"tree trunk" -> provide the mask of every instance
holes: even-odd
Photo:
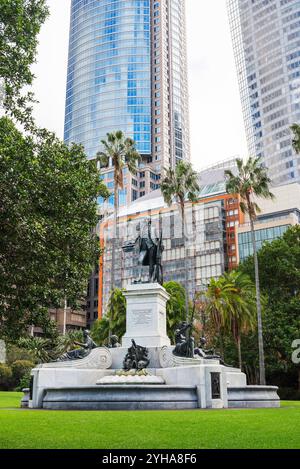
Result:
[[[119,232],[118,227],[118,221],[119,199],[119,189],[117,181],[116,172],[115,168],[114,181],[114,215],[113,228],[112,245],[111,278],[111,292],[113,292],[115,285],[115,273],[116,261],[115,263],[116,257],[116,248],[118,244],[118,236]],[[111,318],[109,321],[109,341],[112,335],[111,324]]]
[[[118,197],[118,187],[116,183],[116,179],[115,177],[114,188],[114,219],[113,223],[112,244],[112,252],[111,273],[111,290],[113,290],[115,285],[115,254],[116,248],[117,228],[117,223]]]
[[[184,255],[184,271],[185,293],[185,298],[186,318],[187,323],[189,319],[189,303],[188,282],[188,269],[186,251],[186,247],[185,226],[185,210],[184,201],[182,202],[181,200],[180,205],[181,212],[182,226],[183,245]]]
[[[251,233],[253,249],[255,270],[256,297],[257,312],[258,328],[258,337],[259,359],[260,385],[266,385],[265,370],[264,347],[263,339],[262,318],[262,313],[260,293],[259,270],[255,234],[253,217],[250,210],[249,211],[251,229]],[[250,209],[249,204],[248,207]]]
[[[221,357],[225,363],[225,351],[224,342],[223,333],[221,329],[219,329],[220,346],[220,353]]]
[[[63,334],[65,337],[66,333],[66,329],[67,315],[67,299],[65,296],[64,300],[64,304],[63,319]]]
[[[240,335],[238,335],[237,340],[238,359],[239,363],[239,367],[242,371],[242,362],[241,345],[241,339]]]

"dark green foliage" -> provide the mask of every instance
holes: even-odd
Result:
[[[126,330],[126,300],[122,290],[115,288],[111,293],[107,307],[106,313],[104,317],[100,320],[95,321],[92,328],[91,334],[96,343],[98,343],[101,345],[107,345],[110,332],[113,335],[117,335],[119,339],[125,334]]]
[[[73,331],[69,331],[64,335],[59,336],[55,342],[54,345],[54,349],[53,351],[55,358],[58,357],[71,350],[73,350],[79,347],[76,343],[83,343],[83,332],[80,330],[75,330]]]
[[[2,81],[4,96],[4,108],[19,121],[23,123],[27,128],[33,125],[33,121],[31,116],[32,106],[34,99],[30,91],[22,92],[23,88],[31,85],[34,78],[31,68],[31,64],[35,62],[38,42],[38,35],[42,25],[48,15],[48,10],[45,0],[1,0],[0,7],[0,81]]]
[[[12,372],[11,367],[5,364],[0,364],[0,390],[4,390],[5,391],[10,389],[12,384]]]
[[[184,287],[177,282],[171,281],[167,282],[163,285],[170,297],[167,303],[166,307],[167,329],[167,334],[170,339],[172,343],[174,343],[175,337],[175,329],[178,324],[186,319],[185,302],[185,297],[186,295]]]
[[[25,387],[27,386],[23,386],[24,380],[24,376],[27,382],[29,376],[31,371],[34,367],[35,366],[33,362],[26,360],[18,360],[13,363],[11,367],[12,371],[12,375],[13,387],[18,389],[21,387]]]
[[[32,362],[34,362],[34,357],[32,353],[28,350],[21,348],[16,345],[9,343],[7,345],[7,364],[11,366],[15,361],[24,360]]]
[[[105,315],[102,319],[94,321],[91,331],[91,335],[94,341],[98,344],[102,346],[107,346],[109,341],[109,331],[110,327],[109,320]]]
[[[14,362],[11,367],[13,374],[13,376],[16,381],[19,381],[20,379],[29,368],[30,371],[33,367],[34,369],[34,363],[30,361],[26,360],[18,360]]]
[[[270,243],[265,243],[258,253],[258,258],[260,266],[260,280],[262,290],[267,298],[267,303],[264,318],[264,331],[267,375],[269,382],[281,384],[280,380],[284,386],[290,386],[285,380],[291,380],[291,386],[297,387],[297,381],[300,374],[300,367],[292,363],[292,342],[300,337],[300,225],[291,228],[280,238]],[[254,268],[253,257],[249,257],[238,269],[254,278]],[[255,354],[249,349],[249,364],[253,359]]]
[[[283,388],[279,388],[278,395],[279,393],[280,399],[288,401],[300,401],[300,393],[299,389],[298,391],[293,388],[289,388],[281,387]]]
[[[0,221],[1,227],[0,250],[0,334],[16,341],[31,324],[42,327],[52,340],[57,333],[49,321],[48,310],[50,306],[59,307],[64,297],[68,298],[69,303],[74,305],[85,293],[88,278],[98,258],[99,252],[98,238],[93,230],[98,221],[96,200],[98,195],[107,196],[108,191],[102,182],[95,163],[87,160],[82,148],[76,145],[69,147],[47,131],[41,131],[38,137],[24,137],[8,118],[1,118],[0,123]]]
[[[53,345],[49,339],[38,337],[23,337],[19,340],[18,345],[22,348],[28,350],[33,356],[36,363],[45,363],[51,361],[53,350]]]
[[[293,147],[297,154],[299,154],[300,152],[300,125],[298,124],[293,124],[291,127],[291,129],[293,133],[294,134],[292,144],[293,142]]]

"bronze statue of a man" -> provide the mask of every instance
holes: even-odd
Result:
[[[156,229],[152,225],[151,219],[148,219],[146,224],[144,224],[141,229],[140,223],[137,227],[138,235],[134,243],[127,243],[123,248],[124,252],[129,252],[133,250],[134,246],[138,245],[138,259],[139,275],[135,283],[142,283],[143,266],[149,266],[149,273],[148,282],[151,283],[157,282],[161,284],[163,283],[162,256],[164,248],[162,241],[162,232],[159,237]]]

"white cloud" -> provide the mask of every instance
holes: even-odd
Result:
[[[244,130],[231,42],[226,7],[226,0],[203,1],[199,0],[186,0],[187,6],[188,53],[189,75],[190,105],[190,118],[192,153],[192,161],[197,169],[201,167],[237,154],[245,155],[246,147]],[[36,78],[34,89],[40,104],[36,106],[35,114],[39,124],[53,130],[62,138],[63,131],[68,44],[70,0],[48,0],[51,15],[41,30],[38,62],[34,67]]]

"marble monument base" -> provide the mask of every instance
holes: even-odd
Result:
[[[216,359],[207,359],[199,358],[178,360],[172,353],[174,347],[149,348],[149,357],[150,363],[147,372],[148,378],[130,377],[124,379],[122,368],[122,364],[127,348],[108,349],[101,347],[93,350],[89,356],[81,360],[76,360],[72,362],[62,362],[40,365],[32,371],[32,381],[29,404],[29,408],[93,410],[184,409],[257,408],[273,408],[280,407],[280,400],[278,396],[276,387],[268,386],[247,386],[246,375],[236,368],[225,367]]]
[[[126,332],[122,339],[122,347],[129,348],[132,344],[131,342],[133,338],[138,345],[146,347],[157,347],[170,346],[170,340],[166,334],[166,306],[169,296],[165,289],[160,285],[156,283],[150,284],[134,284],[128,287],[124,294],[127,300],[126,321]]]

